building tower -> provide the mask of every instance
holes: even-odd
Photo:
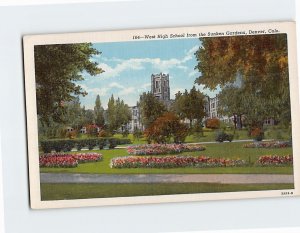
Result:
[[[152,74],[151,77],[151,92],[155,97],[163,102],[167,105],[169,104],[170,100],[170,95],[169,78],[169,74],[165,74],[161,73],[159,74]]]

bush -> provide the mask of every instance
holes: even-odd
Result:
[[[139,129],[135,127],[134,130],[133,135],[134,139],[139,139],[143,136],[143,132]]]
[[[263,130],[259,128],[255,128],[251,130],[251,134],[252,138],[256,141],[262,141],[264,136]]]
[[[184,142],[185,139],[188,134],[188,129],[186,125],[180,122],[180,120],[175,114],[168,112],[163,115],[155,120],[145,131],[145,136],[147,137],[147,141],[151,143],[152,141],[156,143],[165,143],[169,142],[172,137],[174,138],[174,142],[177,143]]]
[[[95,147],[96,147],[98,143],[97,140],[98,139],[90,139],[86,141],[87,146],[89,150],[91,150]]]
[[[45,153],[51,153],[52,149],[53,149],[53,145],[52,145],[51,141],[41,141],[40,143],[42,151]]]
[[[221,131],[217,133],[215,140],[219,142],[227,141],[231,142],[233,139],[234,135],[225,133],[224,131]]]
[[[104,139],[100,139],[98,142],[98,146],[100,150],[103,149],[106,144],[106,140]]]
[[[110,138],[109,140],[108,138],[109,145],[109,149],[114,149],[117,145],[117,140],[114,138]]]
[[[220,127],[220,120],[216,118],[211,118],[213,119],[207,119],[206,122],[206,128],[215,129],[219,129]]]
[[[94,138],[96,139],[83,139],[67,140],[63,139],[57,140],[44,140],[40,142],[41,148],[44,153],[51,153],[51,151],[62,152],[66,152],[70,151],[74,148],[75,148],[79,151],[84,147],[88,147],[89,150],[91,150],[97,146],[99,149],[103,149],[106,144],[107,139],[108,141],[112,140],[113,141],[112,145],[114,145],[113,148],[117,145],[127,144],[131,144],[132,143],[130,139],[103,138],[98,139]]]

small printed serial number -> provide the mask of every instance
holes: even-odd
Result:
[[[286,195],[284,196],[289,195],[293,195],[295,193],[293,192],[281,192],[281,195]]]

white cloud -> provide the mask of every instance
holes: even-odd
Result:
[[[135,92],[135,88],[133,87],[128,87],[123,89],[118,93],[121,97],[122,96],[131,94]]]
[[[125,87],[122,85],[116,82],[113,82],[109,84],[109,87],[114,88],[124,89]]]
[[[186,55],[182,60],[183,64],[184,63],[192,59],[193,59],[194,55],[194,54],[199,48],[199,46],[195,46],[191,48],[191,49],[187,51]]]
[[[185,63],[193,58],[194,54],[197,50],[199,48],[198,46],[194,46],[194,47],[187,51],[185,56],[181,59],[174,58],[163,60],[160,58],[133,58],[126,60],[115,58],[108,59],[108,58],[101,59],[108,62],[111,61],[118,62],[118,64],[114,67],[102,62],[98,66],[105,71],[104,73],[100,74],[101,78],[110,78],[119,76],[122,72],[129,70],[141,70],[145,68],[145,65],[149,64],[153,66],[154,69],[160,70],[163,72],[169,72],[171,68],[176,68],[186,70],[189,68],[183,64],[185,64]]]

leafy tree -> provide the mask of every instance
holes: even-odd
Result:
[[[131,112],[127,104],[125,104],[123,100],[120,100],[119,97],[116,101],[116,125],[117,129],[120,128],[121,128],[123,134],[125,129],[126,132],[125,126],[131,119],[132,117]]]
[[[267,117],[271,117],[286,122],[290,122],[290,105],[289,88],[287,38],[286,34],[275,34],[273,35],[239,36],[229,37],[200,38],[201,46],[195,54],[198,62],[196,68],[202,74],[194,82],[198,84],[202,84],[206,87],[212,89],[219,87],[224,89],[220,95],[222,111],[235,115],[239,118],[244,113],[248,124],[261,126],[263,121]],[[234,89],[231,85],[235,83],[240,76],[241,85]]]
[[[95,117],[95,121],[96,125],[100,126],[104,126],[105,122],[104,117],[104,110],[102,106],[101,105],[100,97],[101,96],[97,95],[95,103],[94,111]]]
[[[120,128],[121,128],[122,132],[125,130],[125,126],[131,119],[131,112],[128,105],[124,103],[124,101],[119,99],[118,97],[115,101],[113,94],[110,99],[109,99],[107,112],[108,122],[108,128],[111,133],[112,133]]]
[[[249,111],[246,110],[246,109],[241,97],[244,93],[242,88],[237,87],[233,85],[228,85],[230,86],[225,87],[218,96],[219,100],[218,111],[221,115],[232,116],[233,116],[234,129],[240,129],[243,127],[242,122],[242,115]]]
[[[145,92],[141,95],[140,96],[139,105],[141,112],[141,118],[142,122],[146,129],[151,124],[160,116],[164,113],[166,112],[166,108],[164,104],[159,100],[151,93],[150,92],[146,93]]]
[[[108,125],[108,129],[112,134],[115,129],[116,131],[117,126],[116,125],[116,109],[114,96],[112,95],[108,102],[107,115]]]
[[[65,112],[64,103],[73,100],[75,96],[88,94],[78,85],[74,82],[83,80],[82,72],[86,72],[94,76],[104,71],[96,65],[99,65],[89,60],[94,55],[100,54],[100,52],[93,48],[90,43],[80,43],[78,44],[67,44],[45,45],[39,45],[34,47],[35,69],[37,104],[37,112],[42,123],[49,123],[50,121],[59,122],[63,122],[63,115]]]
[[[195,54],[198,62],[195,68],[199,70],[202,75],[194,81],[199,84],[203,84],[210,89],[214,89],[218,86],[224,87],[230,83],[235,83],[238,72],[242,77],[247,89],[254,91],[259,90],[263,91],[265,95],[274,93],[283,95],[288,93],[288,65],[287,42],[287,38],[286,34],[276,34],[272,35],[239,36],[227,37],[222,37],[200,38],[202,45]]]
[[[179,117],[177,117],[174,113],[166,112],[161,116],[156,119],[145,131],[145,136],[146,136],[149,143],[153,142],[158,143],[165,143],[170,142],[171,138],[173,138],[175,143],[179,143],[184,142],[185,139],[188,134],[188,129],[185,124],[181,123]]]
[[[202,122],[202,120],[205,115],[204,107],[205,105],[205,98],[203,94],[199,91],[196,90],[195,86],[192,88],[189,93],[186,89],[184,93],[178,92],[175,96],[175,101],[172,108],[174,112],[178,115],[180,119],[185,119],[185,118],[189,119],[191,129],[193,122],[193,120],[198,120],[195,122]]]
[[[95,124],[95,122],[94,111],[90,109],[86,109],[86,111],[84,108],[83,112],[84,116],[83,121],[83,125],[86,125]]]

